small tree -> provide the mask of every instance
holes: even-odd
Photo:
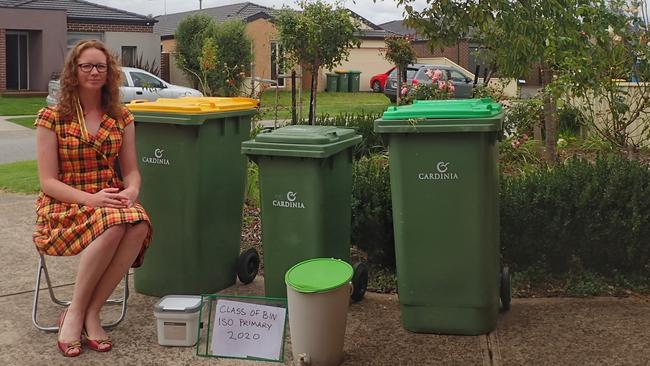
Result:
[[[215,40],[218,66],[216,64],[215,71],[210,73],[209,82],[211,88],[215,94],[222,96],[231,96],[238,95],[252,59],[251,45],[252,43],[246,34],[244,21],[238,20],[229,20],[213,27],[210,34]]]
[[[186,75],[195,87],[199,86],[201,73],[200,58],[202,55],[204,44],[204,40],[214,23],[213,19],[203,14],[197,14],[183,19],[179,24],[175,33],[176,47],[176,62],[179,67]]]
[[[312,78],[311,83],[309,118],[310,124],[315,124],[316,100],[319,71],[322,66],[330,69],[340,65],[342,60],[346,60],[349,55],[349,48],[361,45],[355,34],[359,29],[358,23],[352,19],[348,9],[342,8],[338,2],[333,6],[325,3],[320,0],[299,2],[302,12],[297,12],[286,7],[281,10],[276,21],[280,41],[291,63],[301,65],[309,69]]]
[[[180,24],[176,33],[177,43],[177,52],[176,56],[177,64],[193,83],[195,87],[200,87],[205,95],[233,96],[238,94],[252,58],[251,42],[245,33],[245,24],[238,20],[230,20],[217,25],[212,18],[199,14],[184,19]]]
[[[650,141],[650,55],[650,34],[645,23],[639,16],[640,10],[637,1],[610,0],[579,7],[576,11],[584,18],[584,26],[582,31],[574,37],[575,46],[571,48],[572,52],[566,52],[560,65],[560,69],[567,70],[561,76],[563,92],[569,96],[569,100],[581,113],[590,130],[608,142],[612,147],[626,150],[633,155],[645,142]],[[633,81],[623,86],[621,81]]]
[[[453,0],[428,2],[426,10],[416,11],[410,4],[415,0],[398,0],[399,4],[405,5],[408,16],[407,22],[431,42],[432,47],[457,44],[458,40],[470,36],[485,47],[486,61],[498,69],[502,76],[520,78],[533,65],[541,65],[544,85],[548,87],[544,97],[545,104],[544,113],[547,161],[554,163],[557,159],[556,147],[557,135],[557,103],[558,93],[550,86],[556,79],[559,71],[558,66],[564,54],[557,50],[563,50],[566,44],[582,25],[582,20],[574,11],[580,4],[588,2],[581,0],[559,0],[551,2],[544,0],[516,1],[506,0]]]
[[[385,43],[386,45],[384,57],[390,62],[396,66],[397,70],[397,75],[396,102],[399,106],[402,87],[402,81],[406,81],[403,77],[403,73],[405,73],[407,66],[415,62],[417,58],[416,54],[411,44],[412,40],[410,36],[398,37],[400,36],[390,36],[385,38]]]

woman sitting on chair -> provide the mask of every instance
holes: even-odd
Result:
[[[59,317],[58,348],[65,357],[76,357],[82,352],[81,337],[88,348],[101,352],[110,351],[112,344],[100,321],[100,310],[131,266],[136,267],[142,263],[143,255],[151,237],[151,225],[147,214],[138,201],[141,179],[137,165],[133,116],[120,102],[119,90],[121,73],[115,58],[100,41],[80,41],[68,54],[61,76],[59,102],[55,107],[42,108],[36,120],[38,169],[41,189],[37,203],[37,218],[34,241],[40,253],[57,256],[68,256],[82,253],[77,272],[71,304]],[[118,161],[123,179],[115,172]]]

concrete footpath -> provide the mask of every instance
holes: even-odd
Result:
[[[36,160],[36,143],[35,130],[27,128],[6,120],[10,118],[18,118],[22,116],[0,116],[0,164],[26,160]]]
[[[363,301],[350,306],[345,344],[344,365],[592,365],[648,365],[650,361],[650,300],[642,297],[574,299],[563,298],[545,299],[515,299],[509,312],[499,315],[497,331],[481,336],[446,336],[411,333],[401,328],[397,296],[369,293]],[[0,192],[0,246],[4,251],[0,259],[0,365],[277,365],[272,363],[197,357],[195,347],[162,347],[157,344],[156,325],[153,308],[158,298],[131,292],[126,320],[110,333],[114,343],[114,350],[101,354],[86,349],[77,359],[64,359],[56,349],[56,334],[38,331],[30,322],[37,257],[31,238],[34,219],[34,196]],[[51,258],[48,263],[57,292],[63,297],[70,296],[78,258]],[[45,292],[39,310],[41,321],[53,325],[61,309],[51,303]],[[263,295],[263,279],[259,278],[251,285],[235,285],[226,292],[244,295]],[[285,365],[292,364],[290,346],[288,341],[285,350]],[[106,318],[114,317],[117,311],[113,308],[106,312]]]

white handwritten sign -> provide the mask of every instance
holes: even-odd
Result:
[[[252,357],[279,361],[283,345],[286,309],[282,307],[277,307],[219,299],[216,303],[216,307],[211,347],[213,355],[218,356],[246,358]]]

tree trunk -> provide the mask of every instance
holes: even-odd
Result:
[[[316,100],[317,89],[318,85],[318,75],[319,65],[313,65],[311,71],[312,74],[310,98],[309,117],[309,124],[315,125]]]
[[[401,93],[401,89],[402,71],[398,64],[397,66],[396,64],[397,69],[396,82],[397,80],[396,95],[396,105],[398,106],[400,105]]]
[[[534,139],[541,142],[543,137],[542,138],[542,133],[541,122],[539,121],[537,122],[536,122],[533,128],[533,135]]]
[[[558,159],[556,148],[557,134],[557,100],[549,93],[544,93],[544,114],[545,130],[546,134],[545,138],[546,156],[547,162],[552,165],[556,163]],[[548,64],[544,64],[543,71],[544,87],[548,86],[552,81],[553,76],[553,72]]]
[[[291,78],[292,98],[292,123],[290,124],[294,125],[297,124],[296,103],[296,73],[294,69],[291,74]]]

